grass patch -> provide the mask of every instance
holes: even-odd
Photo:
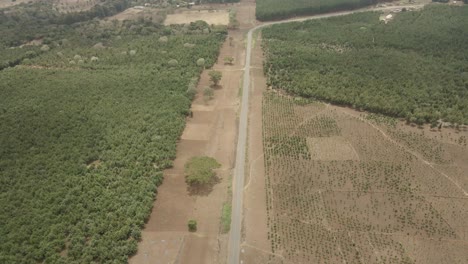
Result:
[[[223,205],[221,219],[221,233],[223,233],[224,234],[229,232],[231,223],[231,217],[232,207],[230,203],[224,203]]]

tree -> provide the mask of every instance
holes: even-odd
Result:
[[[233,64],[234,58],[232,56],[228,56],[224,58],[224,64],[234,65]]]
[[[192,219],[188,221],[188,228],[190,232],[195,232],[197,229],[197,221]]]
[[[206,99],[212,99],[214,95],[214,92],[212,88],[207,86],[208,87],[205,87],[203,91],[203,95],[204,95]]]
[[[205,59],[203,58],[199,58],[196,63],[198,66],[204,67],[205,65]]]
[[[210,79],[213,83],[214,86],[218,86],[219,83],[222,77],[222,73],[219,71],[210,71],[209,73]]]
[[[186,182],[190,185],[202,185],[211,183],[216,175],[215,171],[213,170],[222,166],[213,158],[204,156],[202,157],[194,157],[189,160],[185,165]]]

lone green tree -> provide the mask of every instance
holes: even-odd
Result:
[[[189,160],[185,165],[185,169],[186,181],[190,186],[196,186],[208,184],[212,183],[216,175],[214,169],[219,168],[221,165],[215,159],[210,157],[203,156],[201,157],[194,157]]]
[[[234,59],[232,56],[228,56],[224,58],[224,64],[233,65]]]
[[[197,221],[192,219],[188,221],[188,228],[190,232],[195,232],[197,229]]]
[[[219,71],[210,71],[209,73],[210,79],[210,81],[212,81],[214,86],[218,86],[219,83],[222,77],[222,73]]]

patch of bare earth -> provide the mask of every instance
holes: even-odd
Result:
[[[380,122],[368,117],[366,113],[316,102],[304,103],[293,98],[270,91],[264,94],[263,113],[263,131],[265,166],[267,224],[272,256],[281,256],[286,263],[394,263],[464,263],[468,261],[467,215],[468,197],[468,172],[467,168],[468,149],[465,143],[468,132],[449,128],[435,129],[413,127],[400,122]]]
[[[211,24],[218,25],[228,25],[229,21],[229,12],[226,10],[193,10],[189,11],[177,11],[176,13],[167,15],[167,17],[164,23],[165,25],[178,24],[188,24],[194,22],[198,20],[202,20],[206,22],[211,25]]]
[[[204,87],[210,85],[208,74],[209,69],[203,72],[198,87],[198,94],[192,105],[193,117],[187,119],[186,128],[178,144],[177,155],[173,168],[166,171],[163,184],[158,188],[158,194],[150,218],[143,231],[137,254],[129,259],[129,263],[225,263],[227,256],[227,242],[228,234],[221,234],[220,222],[223,203],[228,201],[228,187],[231,183],[231,173],[235,160],[235,146],[237,134],[237,113],[239,106],[239,88],[242,77],[243,60],[237,60],[239,54],[244,53],[244,35],[235,31],[230,33],[220,52],[219,61],[215,64],[214,69],[221,71],[223,76],[219,86],[214,88],[214,99],[206,101],[203,97],[202,92]],[[183,173],[185,163],[192,156],[204,155],[216,158],[223,166],[216,172],[220,180],[211,190],[204,192],[194,192],[187,187]],[[188,232],[187,223],[189,219],[197,219],[198,226],[196,232]],[[224,65],[224,59],[227,55],[235,58],[234,65]]]

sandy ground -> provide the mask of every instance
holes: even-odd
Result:
[[[192,11],[178,11],[177,13],[168,15],[164,23],[165,25],[178,24],[187,24],[198,20],[202,20],[206,22],[211,25],[211,24],[220,25],[228,25],[229,21],[229,12],[226,10],[215,10],[211,11],[205,10],[194,10]]]

